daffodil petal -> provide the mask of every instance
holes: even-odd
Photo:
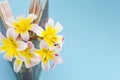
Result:
[[[64,42],[64,36],[59,35],[59,39],[61,40],[58,42],[63,44]]]
[[[5,60],[12,61],[13,55],[13,53],[7,53],[9,52],[5,53],[4,58]]]
[[[50,49],[54,51],[55,54],[60,52],[62,50],[62,46],[58,45],[59,46],[55,46],[51,48]]]
[[[54,56],[53,60],[52,60],[54,63],[59,64],[63,62],[62,58],[59,56]]]
[[[43,63],[43,61],[41,65],[43,70],[48,71],[50,67],[49,61],[48,63]]]
[[[27,19],[31,19],[31,23],[32,22],[38,17],[34,14],[29,14],[27,18]]]
[[[22,34],[21,33],[21,38],[26,41],[28,41],[30,36],[29,35],[28,30],[26,33]]]
[[[19,20],[22,21],[20,20],[26,17],[23,15],[16,17],[16,18],[19,22]]]
[[[22,66],[22,61],[20,60],[15,60],[14,65],[14,70],[17,74],[19,72]]]
[[[12,38],[16,39],[18,35],[18,32],[17,34],[13,28],[9,28],[6,33],[7,38],[13,37]]]
[[[63,28],[61,24],[59,23],[58,22],[55,26],[55,27],[57,30],[57,32],[59,32],[63,30]]]
[[[38,55],[34,53],[34,57],[32,58],[31,59],[32,62],[36,62],[40,63],[41,59],[42,58]]]
[[[58,35],[58,37],[59,41],[54,44],[57,44],[62,45],[64,42],[64,37],[60,35]]]
[[[18,50],[24,50],[28,47],[27,43],[26,43],[22,41],[17,41],[18,45]]]
[[[13,29],[11,28],[7,30],[6,34],[7,38],[15,36],[13,34]]]
[[[0,44],[5,38],[1,32],[0,33]]]
[[[54,69],[56,65],[57,64],[53,63],[51,68]]]
[[[56,66],[56,63],[53,63],[51,67],[53,70]],[[58,52],[56,55],[55,53],[55,56],[59,56]]]
[[[42,37],[42,33],[44,32],[43,28],[36,24],[33,24],[33,27],[30,29],[39,36]]]
[[[47,24],[53,26],[54,26],[54,22],[52,18],[50,18],[49,17],[48,22]]]
[[[12,18],[7,18],[5,21],[9,28],[13,27],[13,22],[14,22],[16,21]]]
[[[30,68],[31,62],[30,64],[27,60],[25,63],[25,67],[28,68]]]
[[[25,61],[28,59],[25,57],[20,53],[19,52],[18,50],[18,56],[15,57],[20,60]]]
[[[41,62],[39,61],[35,61],[37,62],[32,62],[32,66],[30,67],[34,67],[34,66],[39,64]]]
[[[25,61],[25,64],[26,68],[30,68],[36,65],[36,63],[34,63],[30,60],[26,60],[28,61]]]
[[[52,26],[53,27],[54,26],[54,22],[52,18],[49,18],[47,23],[45,24],[45,28],[46,30],[48,26]]]
[[[28,41],[27,44],[30,49],[34,49],[34,44],[30,41]]]
[[[44,40],[42,40],[39,45],[41,49],[42,48],[47,48],[48,49],[49,48],[47,44]]]

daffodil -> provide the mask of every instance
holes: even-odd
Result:
[[[63,37],[59,35],[57,35],[63,28],[60,23],[58,23],[54,26],[54,22],[53,19],[50,18],[46,24],[45,26],[45,30],[38,26],[38,27],[36,27],[36,29],[34,29],[34,31],[38,36],[40,36],[41,38],[43,38],[44,41],[48,44],[48,46],[53,47],[54,46],[54,44],[60,44],[62,41]],[[37,26],[37,25],[36,26]]]
[[[29,68],[34,66],[40,63],[40,59],[39,61],[40,57],[36,54],[35,54],[34,50],[34,46],[32,42],[29,41],[27,42],[28,46],[25,50],[19,51],[18,50],[19,56],[20,57],[16,57],[16,59],[14,63],[14,70],[16,73],[19,72],[22,66],[23,62],[24,62],[26,68]]]
[[[14,33],[14,29],[10,28],[11,29],[8,29],[6,33],[6,37],[4,37],[0,32],[0,43],[1,43],[0,47],[0,51],[5,52],[5,54],[4,58],[7,60],[12,61],[12,58],[17,57],[18,57],[18,52],[17,51],[21,50],[25,50],[27,48],[27,44],[26,43],[22,41],[18,41],[16,40],[17,36],[17,35],[18,34]]]
[[[19,34],[20,34],[21,38],[26,41],[28,41],[30,36],[29,33],[29,31],[34,31],[36,29],[36,25],[38,24],[34,24],[32,23],[37,17],[37,16],[33,14],[29,14],[27,18],[26,18],[23,16],[17,17],[17,21],[16,21],[12,18],[6,20],[6,22],[9,27],[13,27],[14,28],[16,33]]]
[[[62,58],[60,56],[56,56],[56,52],[57,54],[61,49],[61,47],[54,47],[50,49],[49,48],[45,41],[43,39],[40,43],[40,49],[36,50],[36,54],[38,54],[41,58],[41,63],[43,70],[48,71],[50,67],[49,61],[51,61],[55,63],[55,64],[59,64],[63,62]]]

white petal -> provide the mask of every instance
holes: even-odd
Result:
[[[55,27],[57,30],[57,32],[59,32],[63,30],[63,28],[61,24],[59,23],[58,22],[55,26]]]
[[[44,32],[43,28],[36,24],[33,24],[33,27],[30,29],[39,36],[42,37],[42,35],[40,35]]]
[[[57,44],[62,45],[64,42],[64,37],[60,35],[58,35],[59,37],[59,41],[56,43],[54,44]]]
[[[49,18],[47,25],[48,24],[52,26],[54,26],[54,22],[52,18]]]
[[[34,56],[35,57],[31,58],[31,61],[34,62],[40,62],[41,61],[41,57],[37,54],[33,52]]]
[[[26,33],[22,34],[21,33],[21,38],[26,41],[28,41],[30,36],[29,35],[28,30]]]
[[[28,59],[22,55],[22,54],[18,52],[18,55],[20,55],[15,57],[20,60],[25,61]]]
[[[43,40],[41,41],[39,46],[41,47],[39,48],[48,48],[48,47],[47,43]]]
[[[60,39],[59,43],[63,44],[64,42],[64,37],[59,35],[59,39]]]
[[[54,56],[54,59],[52,61],[57,64],[59,64],[63,62],[62,58],[59,56]]]
[[[30,41],[28,41],[27,44],[30,49],[34,49],[34,44]]]
[[[2,42],[5,38],[1,32],[0,33],[0,42]]]
[[[13,27],[13,23],[16,21],[12,18],[7,18],[5,21],[9,28],[12,27]]]
[[[22,61],[20,60],[15,60],[14,65],[14,70],[17,74],[19,72],[22,66]]]
[[[49,18],[48,22],[45,24],[45,30],[50,24],[50,26],[54,26],[54,22],[52,18]]]
[[[18,32],[17,34],[13,28],[9,28],[6,33],[7,38],[11,37],[15,39],[17,38],[18,34]]]
[[[38,17],[34,14],[29,14],[27,18],[27,19],[31,19],[31,23],[32,22]]]
[[[17,41],[18,45],[18,50],[24,50],[28,47],[27,43],[26,43],[22,41]]]
[[[55,46],[51,48],[50,49],[54,51],[55,54],[60,52],[62,50],[62,46],[58,45],[59,46]]]
[[[5,60],[12,61],[13,55],[13,53],[5,53],[4,58]]]
[[[26,17],[23,15],[17,17],[16,18],[18,21]]]
[[[30,68],[40,63],[38,62],[32,62],[31,60],[27,60],[25,63],[26,68]]]
[[[43,70],[48,71],[50,67],[50,66],[49,62],[45,64],[45,63],[42,62],[42,66],[41,64]]]
[[[31,62],[27,60],[26,62],[25,60],[25,64],[26,68],[30,68],[32,66]]]
[[[30,61],[32,62],[32,66],[30,67],[34,67],[34,66],[39,64],[41,62],[39,61],[34,62]]]
[[[56,65],[57,64],[53,63],[51,68],[54,69]]]
[[[6,34],[7,38],[15,36],[13,34],[13,30],[14,29],[10,28],[8,29]]]

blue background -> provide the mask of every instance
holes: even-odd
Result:
[[[58,21],[63,25],[64,29],[62,33],[65,37],[65,42],[63,48],[63,49],[60,53],[64,60],[64,63],[60,65],[57,65],[55,69],[48,72],[42,72],[40,80],[120,80],[120,0],[50,0],[49,3],[49,14],[55,21],[56,22]],[[3,59],[3,54],[1,54],[0,57],[0,80],[16,80],[11,68],[8,63],[8,62]],[[28,1],[29,0],[9,0],[10,4],[11,7],[15,16],[18,16],[26,13],[27,16],[27,11],[28,5],[26,5]]]

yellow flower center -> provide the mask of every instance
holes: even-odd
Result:
[[[52,47],[52,45],[53,47],[55,42],[59,42],[60,38],[59,40],[59,36],[57,36],[57,32],[56,28],[52,27],[53,26],[48,26],[46,29],[46,31],[42,32],[42,36],[45,41],[46,41],[48,45]]]
[[[30,50],[32,49],[29,48],[27,48],[23,51],[19,51],[20,54],[24,57],[29,60],[30,59],[34,57]]]
[[[11,37],[7,39],[4,39],[3,41],[3,45],[1,46],[2,50],[4,50],[9,53],[14,55],[15,57],[17,55],[17,51],[18,45],[16,41],[12,38]]]
[[[13,22],[13,27],[15,28],[16,32],[24,34],[25,32],[26,34],[26,31],[30,30],[32,26],[31,21],[33,20],[30,18],[25,19],[24,17],[19,17],[18,21],[17,22]]]
[[[41,56],[43,62],[46,63],[50,60],[53,60],[54,56],[53,51],[43,48],[40,50],[35,51]]]

